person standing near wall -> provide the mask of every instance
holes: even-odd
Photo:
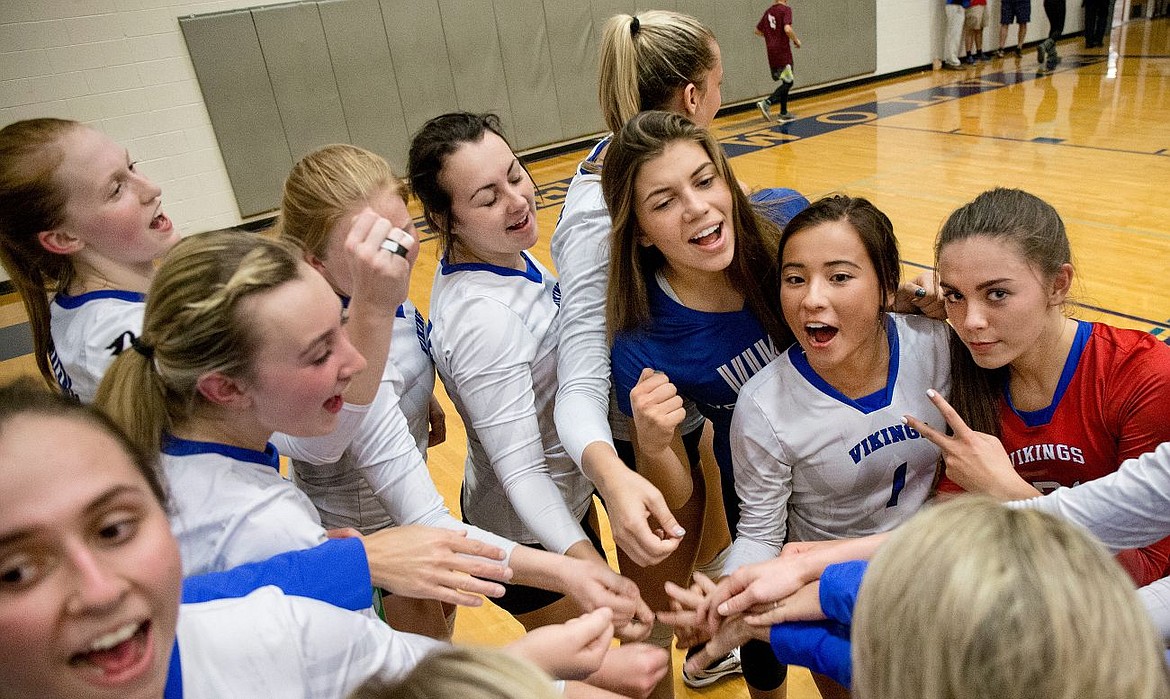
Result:
[[[999,43],[999,48],[996,53],[996,57],[1003,57],[1009,28],[1013,21],[1018,22],[1017,45],[1015,50],[1017,57],[1021,56],[1031,12],[1031,0],[1002,0],[1000,8],[1001,12]]]
[[[792,27],[792,10],[788,5],[788,0],[775,0],[757,23],[755,30],[756,34],[764,37],[772,79],[781,82],[770,96],[758,102],[757,106],[766,121],[772,121],[770,110],[771,105],[778,102],[781,108],[779,119],[783,121],[790,121],[796,118],[787,111],[788,95],[794,82],[792,45],[799,49],[802,45]]]
[[[959,59],[959,53],[962,42],[966,8],[969,4],[969,0],[945,0],[945,27],[945,31],[942,63],[944,68],[954,70],[962,70],[962,64]]]
[[[972,65],[979,61],[990,60],[990,55],[983,52],[983,44],[984,30],[986,26],[987,0],[971,0],[965,11],[964,32],[966,54],[965,63]]]

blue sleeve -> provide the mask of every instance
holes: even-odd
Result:
[[[828,676],[847,688],[851,686],[851,650],[848,627],[833,621],[816,622],[791,622],[774,625],[771,630],[770,639],[773,652],[781,663],[799,665]]]
[[[820,579],[819,593],[821,607],[828,618],[847,626],[851,624],[853,612],[861,582],[869,562],[859,560],[830,565],[826,567]]]
[[[283,590],[285,594],[312,598],[343,608],[356,611],[369,607],[372,602],[372,585],[364,546],[359,538],[346,538],[327,541],[313,548],[276,555],[261,562],[242,565],[226,571],[193,576],[183,580],[182,603],[196,603],[217,599],[242,597],[261,587],[273,585]]]
[[[795,190],[786,188],[765,188],[752,193],[749,198],[757,212],[761,214],[782,228],[795,216],[809,206],[810,203],[807,198]]]
[[[636,367],[637,362],[631,347],[629,339],[623,335],[618,335],[614,340],[611,350],[611,370],[617,406],[624,415],[632,417],[632,406],[629,394],[636,384],[644,366]]]

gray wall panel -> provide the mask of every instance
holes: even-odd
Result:
[[[319,13],[315,2],[252,9],[252,13],[291,154],[295,160],[323,145],[350,140]]]
[[[329,0],[319,5],[338,91],[352,143],[381,155],[389,161],[397,174],[404,174],[410,134],[406,125],[396,74],[391,56],[378,0]]]
[[[438,0],[442,19],[442,30],[445,40],[459,109],[474,112],[492,112],[498,114],[509,130],[515,130],[511,112],[492,0]]]
[[[303,2],[186,18],[180,21],[242,213],[246,216],[277,207],[281,184],[294,158],[327,142],[355,143],[385,156],[401,173],[410,136],[430,117],[458,108],[499,113],[517,150],[600,133],[605,127],[597,101],[597,54],[603,25],[611,15],[666,8],[693,15],[710,27],[720,43],[724,66],[723,102],[755,100],[772,90],[763,42],[753,30],[767,3],[762,0],[590,0],[311,0]],[[794,24],[806,48],[794,52],[798,89],[873,72],[876,67],[876,0],[825,0],[794,8]]]
[[[398,80],[406,125],[412,135],[425,121],[435,116],[458,108],[452,70],[443,33],[441,14],[436,0],[380,0],[383,19]]]
[[[600,24],[595,29],[589,4],[581,2],[566,2],[562,0],[545,0],[545,21],[549,39],[554,85],[557,97],[557,112],[566,138],[603,131],[605,127],[597,101],[597,47],[600,40]]]
[[[282,182],[293,162],[283,130],[251,14],[244,10],[213,15],[181,18],[180,23],[241,214],[246,217],[272,209],[278,204]]]
[[[544,13],[543,0],[495,0],[494,5],[502,59],[513,123],[512,130],[508,135],[517,149],[541,145],[563,140],[565,135],[560,123],[549,44]]]

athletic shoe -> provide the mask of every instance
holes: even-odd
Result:
[[[1045,41],[1037,45],[1037,62],[1042,66],[1046,64],[1046,46],[1047,42]]]
[[[964,70],[964,69],[961,63],[953,63],[955,64],[943,61],[943,68],[949,70]]]
[[[969,65],[973,65],[976,63],[976,59],[974,55],[969,53],[960,61]]]
[[[777,116],[780,122],[790,122],[796,120],[798,117],[790,112],[783,112]]]
[[[767,100],[761,100],[756,103],[758,109],[765,120],[770,122],[773,120],[769,109],[770,105]]]
[[[999,48],[1001,49],[997,49],[994,53],[995,58],[1003,58],[1004,56],[1004,52],[1002,48]]]
[[[992,55],[986,52],[980,51],[977,55],[977,59],[982,62],[986,62],[992,60]]]
[[[706,668],[696,673],[689,673],[684,669],[682,675],[683,681],[686,686],[697,689],[708,686],[724,677],[742,672],[739,648],[733,650],[721,659],[710,665]]]

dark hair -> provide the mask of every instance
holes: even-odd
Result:
[[[731,220],[736,237],[733,259],[726,271],[727,276],[744,295],[746,303],[779,349],[792,344],[793,336],[783,319],[780,308],[777,258],[780,236],[779,227],[757,212],[739,186],[722,149],[710,133],[681,115],[658,111],[637,113],[615,136],[609,148],[601,178],[604,198],[613,222],[610,269],[607,303],[607,320],[610,336],[645,325],[650,321],[648,286],[655,271],[665,262],[660,250],[638,244],[640,234],[636,215],[634,184],[641,167],[664,152],[667,146],[678,141],[688,141],[701,146],[711,159],[720,178],[727,184],[732,200]]]
[[[949,244],[980,236],[1011,246],[1048,280],[1066,264],[1072,264],[1071,249],[1064,224],[1054,207],[1038,197],[1018,189],[996,188],[984,192],[952,213],[943,224],[935,244],[936,265],[942,250]],[[1001,432],[999,417],[999,400],[1008,379],[1009,366],[986,370],[976,364],[970,352],[953,333],[951,339],[951,403],[967,424],[976,430],[999,436]]]
[[[0,261],[22,299],[29,319],[38,370],[51,387],[59,388],[48,357],[53,348],[50,326],[49,294],[66,290],[75,275],[70,256],[50,252],[42,246],[38,233],[59,227],[64,221],[67,194],[54,174],[66,155],[59,142],[69,134],[83,125],[75,121],[47,118],[17,121],[0,129]]]
[[[498,116],[488,113],[453,112],[441,115],[428,120],[413,137],[410,145],[408,159],[408,178],[411,190],[422,204],[426,221],[439,237],[441,251],[445,255],[449,253],[454,242],[452,204],[450,193],[441,184],[439,178],[447,158],[466,143],[479,143],[490,131],[511,147],[503,133]],[[527,176],[531,176],[521,162]]]
[[[847,221],[856,232],[876,273],[880,291],[880,309],[885,310],[900,285],[901,273],[900,254],[892,223],[886,215],[866,198],[837,194],[825,197],[813,203],[792,218],[784,228],[779,245],[778,264],[782,261],[784,248],[792,236],[808,228],[831,222]]]
[[[163,508],[167,509],[168,495],[156,460],[157,452],[149,452],[135,444],[126,435],[106,414],[91,406],[83,405],[63,395],[49,391],[26,376],[0,387],[0,437],[8,424],[15,418],[23,416],[39,416],[58,417],[84,423],[113,439],[146,481],[151,491]],[[85,477],[85,474],[60,474],[62,478]],[[52,445],[45,445],[46,450],[52,449]]]

